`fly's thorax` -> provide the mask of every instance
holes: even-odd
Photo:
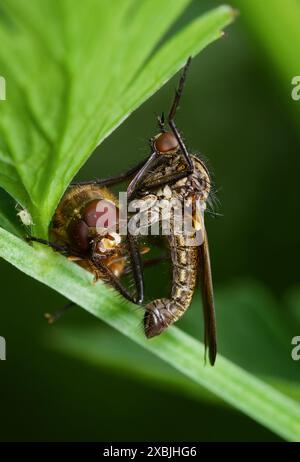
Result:
[[[158,197],[154,194],[146,194],[139,198],[132,200],[129,205],[128,210],[130,217],[128,223],[128,232],[133,235],[142,234],[147,234],[148,228],[159,221],[159,214],[157,210]]]
[[[173,189],[177,192],[178,196],[185,198],[191,198],[193,195],[204,203],[206,202],[210,193],[211,187],[211,183],[209,175],[207,170],[204,164],[200,159],[195,156],[192,156],[194,170],[192,174],[179,180],[173,185]]]
[[[151,226],[151,234],[160,235],[167,235],[172,233],[186,236],[186,245],[193,245],[196,236],[197,244],[194,245],[200,245],[203,241],[203,215],[206,208],[206,204],[210,191],[210,181],[208,173],[203,163],[196,156],[192,156],[194,167],[193,173],[177,181],[172,181],[172,176],[185,171],[186,167],[181,154],[169,158],[163,165],[159,165],[149,174],[137,199],[131,201],[128,212],[132,213],[129,223],[129,232],[133,234],[147,235]],[[164,185],[153,188],[147,190],[147,186],[153,185],[157,180],[163,178],[170,178],[170,182]],[[194,234],[199,231],[202,237]]]
[[[174,154],[169,156],[164,156],[160,159],[158,163],[146,177],[143,182],[142,190],[146,192],[149,187],[151,187],[151,191],[154,191],[152,185],[159,181],[163,178],[170,178],[177,173],[184,171],[186,167],[182,160],[182,154]]]
[[[148,234],[148,230],[151,226],[151,234],[156,235],[167,235],[174,230],[173,224],[175,217],[179,215],[181,220],[183,200],[179,198],[177,192],[171,189],[170,185],[166,185],[161,188],[157,188],[154,192],[138,199],[131,201],[129,211],[133,214],[129,221],[129,232],[133,234]],[[140,232],[136,232],[138,227]]]

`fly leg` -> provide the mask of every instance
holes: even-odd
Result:
[[[160,256],[145,260],[143,263],[143,268],[145,269],[156,265],[162,262],[168,261],[171,259],[166,255],[162,255]],[[128,268],[125,269],[123,273],[125,275],[127,275],[132,273],[132,269],[128,267]]]
[[[152,169],[154,164],[153,160],[155,159],[154,153],[150,156],[149,161],[149,165],[147,166],[148,162],[144,165],[149,168],[142,169],[136,176],[129,185],[127,191],[127,197],[129,202],[133,198],[140,189],[140,185],[145,177],[147,176],[148,171]],[[160,177],[156,178],[156,180],[150,183],[149,181],[147,184],[147,190],[154,189],[158,187],[166,185],[170,183],[178,181],[181,179],[185,178],[190,175],[194,171],[187,168],[180,172],[170,175],[163,175]]]
[[[190,155],[179,132],[177,128],[174,120],[179,104],[182,94],[186,78],[187,72],[191,62],[191,57],[189,57],[184,67],[179,83],[178,87],[176,90],[175,95],[168,117],[168,123],[176,138],[180,147],[186,163],[187,167],[187,174],[193,173],[193,163]]]
[[[151,170],[156,165],[159,160],[159,155],[155,149],[154,144],[152,147],[153,152],[152,153],[148,159],[143,165],[142,167],[137,173],[130,183],[127,189],[127,198],[129,202],[133,197],[139,190],[141,184]]]
[[[133,241],[133,237],[131,235],[129,239],[130,243],[129,247],[133,264],[133,271],[136,276],[136,283],[138,295],[137,298],[134,298],[121,283],[118,278],[114,275],[112,271],[103,264],[102,265],[101,259],[92,254],[91,258],[92,262],[96,268],[104,273],[107,277],[112,286],[116,288],[126,299],[134,303],[138,304],[142,303],[144,291],[143,286],[142,265],[139,252]],[[69,256],[74,256],[80,259],[84,259],[87,257],[70,250],[68,247],[58,245],[50,241],[44,239],[38,238],[32,236],[25,239],[30,242],[37,242],[50,247],[57,251],[68,255]],[[138,275],[140,271],[141,275]]]
[[[125,298],[129,301],[136,304],[137,302],[135,298],[130,294],[120,281],[107,266],[103,265],[99,259],[94,258],[92,263],[98,272],[99,269],[105,276],[106,281],[112,286]],[[71,301],[66,304],[61,308],[57,310],[53,313],[45,313],[45,317],[49,324],[52,324],[58,320],[67,312],[72,308],[76,307],[77,305],[76,303]],[[96,280],[99,279],[96,275]]]
[[[70,302],[66,304],[60,309],[59,309],[52,314],[48,313],[45,313],[44,316],[48,323],[51,324],[52,324],[62,317],[64,314],[72,308],[76,306],[76,303],[74,302]]]
[[[168,116],[168,123],[170,127],[178,141],[179,145],[181,149],[188,167],[189,173],[192,173],[193,169],[193,165],[189,154],[181,137],[175,124],[174,119],[176,112],[178,108],[184,85],[186,78],[187,71],[191,61],[191,56],[187,62],[183,70],[175,96],[171,109]],[[147,162],[144,160],[137,165],[126,172],[124,172],[119,175],[107,178],[108,179],[97,179],[88,181],[78,182],[72,182],[70,186],[80,185],[84,185],[95,184],[101,186],[111,186],[119,183],[128,179],[139,172],[144,166]],[[165,131],[165,125],[164,114],[158,117],[158,123],[162,131]]]
[[[95,267],[106,275],[111,285],[115,287],[126,299],[136,304],[141,304],[143,300],[144,293],[143,282],[142,265],[139,252],[134,241],[133,236],[128,236],[129,246],[131,258],[132,260],[133,272],[136,276],[136,283],[138,295],[137,298],[134,298],[121,283],[120,281],[113,273],[109,268],[102,263],[100,258],[92,254],[91,260]],[[60,246],[47,240],[34,237],[29,237],[25,240],[30,241],[37,242],[50,247],[57,251],[64,253],[84,259],[85,257],[72,251],[70,251],[68,247]]]
[[[137,292],[137,298],[135,303],[142,304],[144,299],[144,283],[143,264],[141,259],[141,255],[138,246],[137,241],[135,236],[128,234],[127,237],[128,248],[131,262],[132,271],[134,279]]]
[[[163,114],[157,116],[157,121],[159,128],[162,131],[160,132],[164,132],[166,131],[165,126],[165,120],[164,113],[161,113]]]
[[[68,247],[64,246],[57,245],[57,244],[50,241],[32,236],[25,237],[27,242],[37,242],[52,248],[53,249],[60,252],[64,253],[69,251]]]
[[[81,254],[73,250],[66,246],[62,246],[47,240],[39,238],[33,236],[29,236],[25,238],[27,242],[35,242],[40,243],[49,247],[69,257],[75,257],[79,259],[84,259],[85,257]]]
[[[110,270],[108,266],[102,263],[102,259],[99,255],[95,253],[96,243],[95,241],[93,248],[91,252],[91,260],[95,267],[104,273],[108,279],[108,282],[113,286],[128,300],[136,304],[142,304],[144,297],[144,286],[143,269],[140,251],[138,245],[136,237],[128,234],[126,238],[126,246],[128,250],[130,262],[135,284],[136,290],[136,297],[133,297],[122,284],[117,276]]]
[[[93,257],[92,258],[92,262],[98,270],[105,275],[105,281],[107,282],[113,287],[126,299],[131,302],[135,304],[140,304],[139,297],[139,295],[137,298],[131,295],[124,285],[121,282],[118,277],[114,275],[114,274],[107,266],[102,263],[101,259],[100,259],[95,256]]]
[[[45,313],[44,317],[45,317],[49,324],[52,324],[58,320],[67,312],[72,308],[76,307],[77,306],[75,302],[70,302],[64,305],[64,306],[53,313]],[[146,260],[143,264],[143,268],[148,268],[155,265],[160,263],[161,262],[167,261],[169,260],[168,256],[164,255],[157,257]],[[132,269],[128,267],[124,270],[123,275],[127,275],[132,273]]]
[[[101,259],[96,257],[92,257],[92,264],[95,269],[95,276],[96,280],[100,278],[96,274],[100,270],[101,273],[105,275],[105,280],[113,287],[126,299],[131,302],[136,304],[140,304],[143,298],[139,291],[137,298],[132,296],[124,286],[121,282],[108,267],[101,263]],[[58,320],[67,312],[72,308],[76,306],[76,302],[69,302],[60,309],[51,314],[49,313],[45,313],[45,317],[49,324],[52,324]]]
[[[122,173],[116,176],[111,177],[104,179],[98,179],[86,181],[78,182],[73,182],[69,185],[72,186],[93,185],[97,185],[101,187],[108,186],[112,186],[127,180],[135,174],[142,168],[146,161],[144,160],[138,164],[134,167],[125,172]]]
[[[191,60],[190,56],[183,70],[178,87],[176,90],[175,95],[168,117],[168,123],[173,133],[177,140],[186,165],[185,170],[169,176],[163,176],[151,184],[150,187],[154,188],[168,184],[170,182],[175,182],[188,176],[194,172],[193,161],[177,128],[174,120],[182,94],[187,73]],[[139,190],[141,184],[146,177],[148,173],[154,167],[158,160],[163,161],[163,159],[156,150],[154,145],[152,142],[152,153],[148,159],[137,173],[129,185],[127,191],[127,196],[129,201]],[[164,114],[158,118],[158,123],[162,131],[165,131],[165,127]]]

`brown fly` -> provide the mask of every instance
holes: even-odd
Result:
[[[204,225],[204,213],[211,190],[211,179],[205,163],[195,155],[190,154],[175,124],[174,118],[178,107],[186,77],[186,73],[191,60],[189,59],[183,71],[176,94],[167,119],[168,131],[163,116],[159,118],[160,133],[150,140],[151,148],[151,153],[149,157],[130,183],[127,191],[129,199],[139,198],[138,204],[145,213],[147,206],[143,207],[142,202],[151,204],[150,227],[155,219],[161,223],[163,218],[163,214],[155,213],[156,203],[167,203],[165,207],[173,201],[179,209],[188,211],[187,216],[189,216],[194,226],[190,232],[176,230],[177,216],[173,208],[169,214],[170,228],[167,238],[169,245],[173,272],[171,297],[154,300],[145,307],[144,328],[147,337],[152,337],[160,334],[170,325],[179,319],[191,304],[192,298],[199,279],[201,283],[202,298],[205,324],[205,346],[208,346],[210,363],[214,364],[217,350],[216,341],[216,328],[213,289],[207,234]],[[194,235],[194,241],[190,240]]]
[[[168,202],[177,204],[169,214],[170,231],[166,237],[168,241],[173,271],[172,288],[169,298],[161,298],[153,301],[145,306],[144,324],[145,336],[150,337],[158,335],[180,318],[190,305],[197,285],[200,279],[204,315],[205,329],[204,335],[205,347],[209,349],[210,364],[214,364],[217,352],[214,301],[208,242],[204,224],[204,213],[211,194],[211,179],[204,161],[188,151],[174,121],[184,86],[186,75],[191,59],[189,58],[183,70],[167,120],[162,116],[158,118],[160,132],[150,140],[151,152],[149,157],[130,170],[117,176],[105,179],[98,179],[71,185],[71,192],[82,191],[83,197],[78,198],[78,207],[64,208],[63,203],[59,206],[53,221],[53,234],[67,244],[62,246],[54,243],[35,238],[30,239],[44,243],[81,261],[81,265],[92,265],[92,272],[109,281],[126,298],[136,303],[142,303],[144,291],[143,269],[136,237],[128,232],[125,245],[129,252],[132,270],[137,290],[137,297],[132,297],[122,285],[113,269],[112,254],[107,253],[105,258],[99,255],[107,245],[111,246],[110,242],[103,245],[103,236],[87,235],[84,223],[91,227],[86,221],[91,206],[93,212],[93,202],[84,198],[87,192],[95,191],[101,195],[104,188],[129,180],[127,195],[129,201],[136,200],[145,204],[140,209],[148,210],[150,204],[157,223],[163,224],[163,213],[156,213],[156,203]],[[176,229],[176,208],[187,210],[193,224],[193,229],[188,232]],[[113,258],[119,258],[120,244],[113,245],[115,254]],[[68,215],[68,226],[64,221]],[[66,205],[70,199],[66,195]]]
[[[140,304],[143,300],[144,293],[140,254],[145,253],[146,249],[138,249],[136,239],[129,235],[125,238],[118,233],[119,209],[117,199],[106,187],[101,187],[96,184],[74,185],[70,186],[61,201],[55,212],[50,229],[51,241],[31,236],[26,239],[49,246],[63,254],[76,263],[93,274],[95,282],[100,279],[114,287],[120,294],[133,303]],[[121,282],[119,277],[129,272],[133,274],[137,293],[133,296]],[[74,304],[70,303],[52,315],[46,315],[49,322],[53,322]]]
[[[93,180],[82,184],[96,184],[100,186],[110,186],[127,180],[131,180],[127,190],[127,196],[129,201],[137,198],[152,205],[163,196],[166,200],[175,199],[184,206],[183,202],[189,204],[190,212],[195,228],[201,236],[196,245],[190,245],[191,234],[175,233],[172,227],[168,237],[173,270],[172,287],[170,297],[156,300],[145,306],[144,329],[147,337],[152,337],[159,334],[181,317],[190,305],[198,280],[200,280],[204,315],[205,329],[204,335],[205,347],[209,349],[210,364],[214,364],[217,350],[216,337],[216,328],[213,289],[207,233],[204,224],[204,212],[211,193],[211,181],[209,173],[204,161],[194,155],[190,154],[176,126],[174,118],[178,108],[191,58],[189,58],[183,70],[166,123],[163,116],[158,118],[160,132],[150,140],[151,152],[150,156],[135,167],[120,175],[103,180]],[[143,275],[140,273],[139,281],[143,286]],[[139,274],[140,267],[134,271]],[[157,220],[161,221],[161,213]]]

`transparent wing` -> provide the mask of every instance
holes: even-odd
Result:
[[[213,287],[208,242],[206,230],[204,233],[204,242],[199,248],[199,255],[201,288],[203,308],[205,329],[204,333],[205,351],[205,358],[207,349],[208,348],[210,364],[214,365],[216,357],[217,351],[216,329],[216,325],[214,301]]]

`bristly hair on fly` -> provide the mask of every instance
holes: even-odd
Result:
[[[214,218],[222,217],[224,214],[219,213],[220,207],[220,201],[218,195],[220,188],[217,188],[214,178],[214,173],[210,161],[206,156],[201,153],[197,152],[192,154],[200,159],[203,163],[209,175],[210,181],[210,190],[209,195],[206,202],[207,204],[207,208],[204,212]]]
[[[216,184],[214,178],[214,174],[213,169],[211,165],[210,159],[201,153],[191,150],[194,156],[200,159],[203,163],[208,173],[210,181],[210,190],[209,195],[207,199],[207,208],[205,212],[209,215],[214,218],[222,217],[224,214],[219,213],[220,207],[220,201],[217,194],[220,189],[216,187]],[[180,134],[183,140],[186,141],[184,136],[180,130]]]

